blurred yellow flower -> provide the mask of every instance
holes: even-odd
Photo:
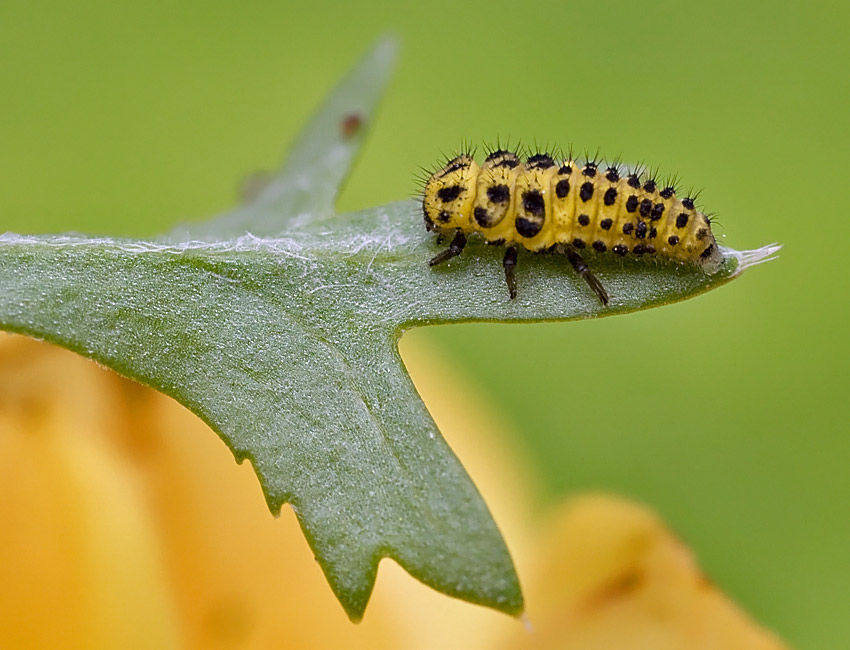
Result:
[[[483,492],[510,545],[525,584],[528,612],[525,623],[441,595],[419,584],[391,562],[382,562],[374,595],[361,625],[351,625],[328,587],[288,507],[276,518],[270,516],[249,463],[237,466],[227,448],[202,422],[171,400],[63,350],[20,337],[0,335],[0,648],[354,648],[423,650],[427,648],[689,650],[781,649],[783,644],[755,624],[703,577],[689,553],[648,509],[623,500],[600,495],[582,496],[543,516],[533,512],[534,487],[518,451],[478,397],[419,344],[401,346],[416,383],[440,427]]]

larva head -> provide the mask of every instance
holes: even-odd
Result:
[[[715,240],[713,235],[709,235],[710,240],[702,251],[699,256],[699,263],[706,272],[710,274],[719,270],[723,263],[723,255]]]
[[[469,231],[471,208],[475,193],[475,184],[479,171],[478,165],[471,156],[464,154],[451,159],[444,167],[433,174],[426,183],[423,195],[423,209],[426,226],[429,230],[448,230],[459,229]]]

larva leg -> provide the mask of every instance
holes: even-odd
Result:
[[[568,258],[576,272],[582,277],[596,294],[603,305],[606,306],[609,301],[609,297],[604,287],[598,279],[591,272],[580,255],[575,250],[570,248],[566,252]]]
[[[463,232],[458,231],[450,244],[449,248],[443,251],[429,261],[429,266],[435,266],[461,254],[467,242],[466,237]]]
[[[514,246],[507,246],[503,261],[503,265],[505,274],[505,278],[509,291],[511,299],[515,299],[517,295],[517,288],[515,271],[517,262],[517,248]]]

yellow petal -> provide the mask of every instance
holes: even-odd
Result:
[[[687,548],[669,532],[656,515],[644,507],[623,499],[599,495],[592,495],[574,499],[555,513],[548,536],[542,542],[534,577],[528,591],[529,613],[534,629],[532,634],[516,636],[505,648],[583,650],[780,650],[785,647],[778,639],[755,623],[704,577]]]
[[[177,648],[177,629],[155,533],[144,513],[143,497],[133,478],[126,473],[120,458],[98,436],[97,428],[108,416],[109,408],[98,409],[98,392],[88,380],[104,374],[92,364],[75,370],[53,362],[51,348],[6,336],[0,342],[0,485],[0,648]],[[79,402],[71,399],[76,391]]]

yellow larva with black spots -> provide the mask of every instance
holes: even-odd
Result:
[[[524,163],[513,152],[498,150],[489,154],[481,166],[468,154],[459,155],[429,177],[425,184],[422,202],[426,228],[442,234],[455,234],[450,247],[432,259],[429,265],[439,264],[461,253],[470,234],[479,232],[488,243],[506,246],[504,261],[505,275],[511,298],[516,297],[515,271],[518,245],[532,251],[555,250],[565,253],[575,270],[584,278],[603,304],[608,304],[608,294],[597,278],[590,272],[579,251],[586,248],[622,256],[651,256],[699,266],[709,273],[719,270],[722,260],[708,217],[695,209],[693,199],[677,197],[673,187],[659,187],[653,178],[641,178],[638,173],[622,174],[617,165],[601,170],[592,160],[580,164],[569,158],[558,165],[549,154],[533,154]]]

